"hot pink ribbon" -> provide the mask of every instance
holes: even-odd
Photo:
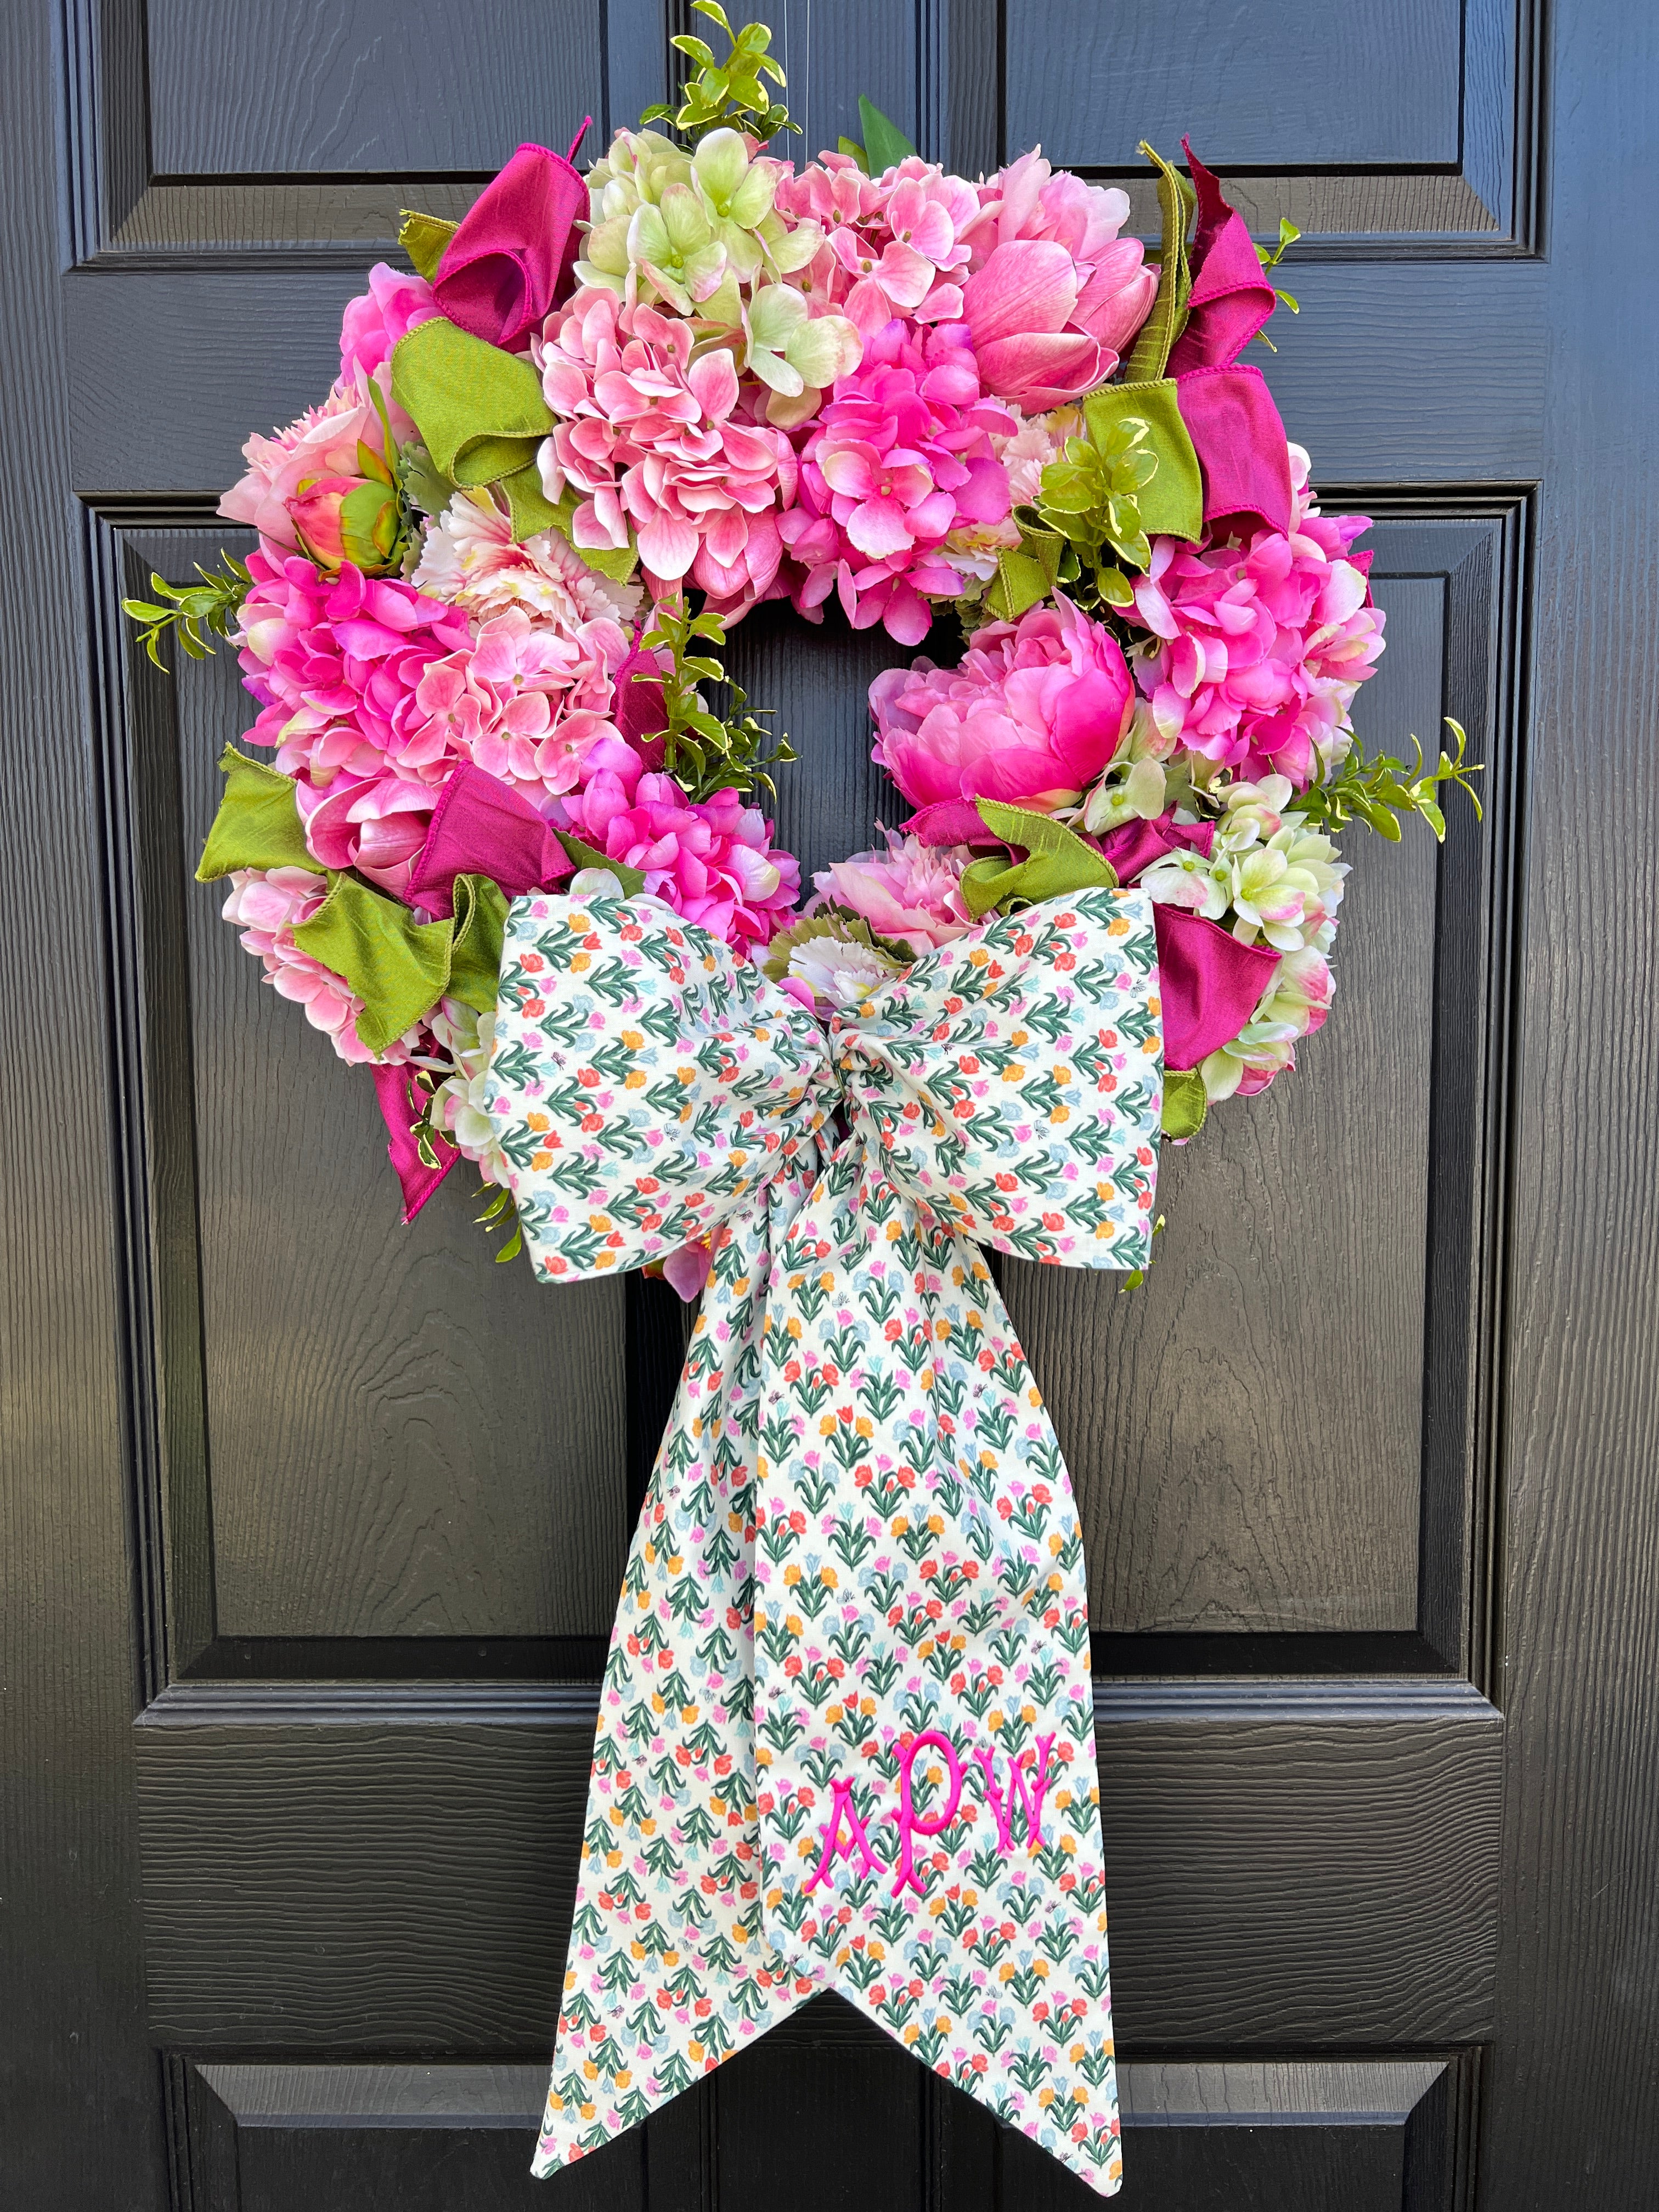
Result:
[[[421,1159],[413,1132],[421,1110],[410,1069],[407,1064],[375,1066],[371,1069],[378,1101],[389,1135],[388,1156],[398,1176],[404,1200],[404,1224],[411,1223],[461,1155],[435,1131],[430,1139],[439,1164],[428,1166]]]
[[[568,290],[580,240],[575,225],[588,211],[588,188],[571,161],[533,143],[521,145],[462,221],[444,250],[432,289],[440,313],[475,337],[507,350],[518,349]]]
[[[1166,374],[1176,380],[1178,406],[1204,473],[1206,522],[1261,523],[1283,533],[1290,528],[1291,491],[1285,430],[1259,369],[1238,364],[1238,356],[1273,313],[1277,300],[1243,221],[1224,198],[1218,182],[1182,140],[1198,201],[1199,221],[1193,247],[1193,282],[1187,322],[1170,354]]]

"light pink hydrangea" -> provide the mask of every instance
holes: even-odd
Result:
[[[951,941],[969,930],[973,920],[961,891],[961,876],[972,855],[967,847],[928,847],[916,838],[884,830],[887,850],[859,853],[815,874],[814,884],[820,901],[862,917],[878,936],[904,944],[916,955]]]
[[[361,371],[337,384],[326,400],[271,436],[251,435],[242,449],[249,467],[219,501],[219,516],[254,527],[272,555],[306,551],[331,568],[340,564],[339,512],[342,501],[367,481],[359,456],[360,443],[378,458],[386,453],[386,430],[370,394],[369,375]],[[414,425],[402,410],[387,404],[392,437],[400,442],[415,437]]]
[[[564,799],[558,812],[562,824],[607,857],[644,872],[645,890],[724,941],[744,950],[769,942],[795,905],[799,888],[799,866],[792,855],[772,846],[772,824],[758,810],[745,806],[736,791],[727,790],[694,803],[667,774],[647,774],[630,779],[607,768],[592,775],[582,791]]]
[[[359,370],[371,375],[388,361],[397,343],[410,330],[440,313],[428,282],[416,273],[398,271],[384,263],[375,263],[368,272],[368,291],[349,301],[343,313],[341,334],[341,380],[354,384]]]
[[[746,419],[739,410],[740,386],[731,353],[718,349],[692,360],[693,333],[688,323],[641,305],[628,307],[606,289],[580,291],[532,347],[549,405],[559,419],[538,455],[546,495],[556,502],[569,484],[586,495],[573,517],[573,539],[580,547],[623,549],[634,526],[643,570],[655,592],[676,589],[687,576],[724,612],[744,610],[771,590],[783,552],[777,517],[793,502],[798,472],[793,447],[784,432]]]
[[[600,738],[621,741],[612,720],[614,677],[629,651],[628,636],[613,619],[596,617],[569,635],[536,623],[519,607],[488,620],[466,643],[422,671],[398,764],[399,773],[428,782],[444,780],[459,759],[468,759],[537,804],[576,787],[586,756]]]
[[[982,797],[1046,810],[1075,803],[1111,761],[1131,715],[1134,693],[1124,656],[1109,632],[1062,599],[1032,609],[1016,623],[995,623],[975,632],[958,667],[942,670],[923,658],[908,669],[884,671],[872,685],[870,697],[879,735],[873,756],[918,808]]]
[[[1263,529],[1240,542],[1194,549],[1170,538],[1153,538],[1150,570],[1134,586],[1135,615],[1161,643],[1156,655],[1138,663],[1138,677],[1165,745],[1180,744],[1252,781],[1276,773],[1304,788],[1347,748],[1351,702],[1382,650],[1384,616],[1372,603],[1364,561],[1346,558],[1354,540],[1370,526],[1366,516],[1322,516],[1307,493],[1308,456],[1292,446],[1293,526],[1289,536]]]
[[[461,490],[428,528],[419,562],[410,579],[416,588],[465,610],[479,623],[517,606],[533,618],[571,635],[594,618],[607,618],[631,627],[638,614],[642,595],[638,584],[615,581],[588,568],[569,544],[555,532],[537,532],[520,541],[514,539],[510,519],[484,493]]]
[[[965,233],[974,270],[963,289],[963,305],[987,389],[1036,413],[1076,398],[1109,376],[1152,307],[1158,275],[1145,266],[1141,242],[1119,234],[1130,210],[1127,195],[1119,189],[1094,186],[1067,173],[1054,173],[1037,149],[1020,157],[980,187],[981,216]]]
[[[824,244],[806,270],[792,281],[815,302],[846,316],[868,338],[897,314],[923,323],[957,320],[963,313],[962,276],[969,257],[963,233],[981,220],[983,211],[976,187],[912,155],[879,178],[866,177],[848,155],[828,154],[780,185],[775,205],[787,217],[816,222],[824,232]]]
[[[326,1034],[341,1060],[355,1064],[393,1064],[406,1061],[421,1040],[418,1028],[393,1041],[381,1054],[372,1053],[358,1036],[356,1024],[364,1005],[338,977],[301,950],[294,939],[293,930],[312,918],[327,894],[325,879],[307,870],[288,867],[268,871],[252,869],[232,872],[230,890],[222,909],[223,917],[239,927],[242,946],[261,959],[266,979],[280,995],[301,1006],[312,1025]]]
[[[955,532],[1000,523],[1011,511],[1006,476],[994,451],[993,434],[1012,434],[1017,425],[1009,410],[983,394],[973,351],[960,325],[920,331],[895,318],[870,340],[859,368],[840,381],[811,430],[802,456],[799,505],[784,519],[781,532],[803,574],[793,595],[799,611],[811,614],[835,588],[854,629],[881,623],[902,643],[918,643],[932,623],[926,598],[956,596],[963,590],[963,573],[947,542]]]

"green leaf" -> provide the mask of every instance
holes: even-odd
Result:
[[[869,173],[878,176],[918,150],[895,125],[865,96],[860,94],[859,104]]]
[[[578,868],[601,868],[608,870],[617,878],[626,895],[632,896],[643,892],[646,878],[644,872],[614,859],[568,832],[556,829],[555,833],[568,857]]]
[[[1161,1121],[1162,1134],[1175,1140],[1188,1140],[1201,1129],[1206,1115],[1206,1097],[1202,1076],[1195,1070],[1177,1071],[1165,1069]]]

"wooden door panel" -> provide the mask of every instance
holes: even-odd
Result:
[[[410,204],[458,216],[516,139],[628,118],[666,88],[683,0],[507,0],[495,11],[371,0],[62,0],[67,228],[64,364],[34,433],[82,497],[108,998],[140,1712],[108,1775],[136,1765],[151,2039],[161,2047],[175,2205],[198,2212],[422,2212],[538,2201],[637,2212],[792,2203],[1011,2212],[1085,2201],[1075,2185],[830,1998],[815,2003],[636,2133],[542,2191],[524,2175],[563,1963],[599,1663],[626,1536],[675,1379],[685,1317],[662,1287],[630,1281],[549,1297],[491,1261],[459,1172],[415,1231],[401,1231],[368,1089],[266,991],[187,868],[211,804],[213,755],[247,720],[229,659],[160,681],[123,641],[113,603],[153,560],[178,574],[225,538],[210,512],[249,430],[288,419],[329,382],[339,310]],[[1135,137],[1192,136],[1260,232],[1287,212],[1307,230],[1268,378],[1332,504],[1371,510],[1391,648],[1358,715],[1373,747],[1457,714],[1486,763],[1487,822],[1385,855],[1357,836],[1336,1012],[1296,1076],[1163,1163],[1167,1233],[1146,1287],[1009,1263],[1006,1294],[1073,1468],[1088,1546],[1131,2212],[1468,2209],[1482,2048],[1534,2032],[1498,2000],[1502,1721],[1492,1556],[1511,1498],[1502,1426],[1510,1134],[1527,638],[1552,356],[1567,344],[1540,243],[1534,0],[1386,0],[1363,18],[1285,4],[1057,9],[1053,0],[759,1],[731,12],[773,21],[809,146],[835,140],[867,89],[927,148],[972,173],[1039,137],[1053,160],[1128,185],[1143,229],[1152,221]],[[901,805],[868,757],[866,688],[902,649],[767,608],[733,635],[733,669],[802,755],[780,781],[779,830],[811,874]]]
[[[924,2192],[952,2211],[1079,2212],[1095,2200],[1080,2183],[955,2091],[915,2068],[866,2020],[822,1999],[726,2066],[676,2106],[678,2159],[665,2157],[660,2130],[611,2145],[560,2181],[562,2201],[580,2212],[694,2212],[717,2203],[723,2212],[769,2212],[783,2197],[796,2212],[902,2212]],[[1119,2075],[1127,2157],[1135,2159],[1135,2204],[1152,2212],[1434,2212],[1452,2204],[1466,2161],[1475,2075],[1462,2060],[1431,2057],[1127,2065]],[[544,2191],[513,2168],[508,2152],[539,2117],[541,2073],[537,2066],[206,2063],[180,2069],[179,2094],[202,2184],[194,2212],[465,2212],[541,2203]]]

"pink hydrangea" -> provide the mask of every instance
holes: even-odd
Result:
[[[806,270],[793,281],[811,299],[848,317],[866,337],[874,335],[896,314],[924,323],[958,319],[963,311],[961,282],[970,253],[963,234],[982,218],[976,187],[912,155],[879,178],[867,178],[848,155],[828,154],[780,185],[775,204],[787,218],[816,222],[824,232],[824,243]]]
[[[576,787],[586,756],[599,739],[621,740],[611,718],[615,675],[630,650],[628,637],[616,622],[599,617],[570,634],[535,623],[516,606],[483,623],[473,638],[422,670],[404,728],[404,744],[398,762],[398,772],[428,782],[445,779],[461,757],[469,760],[538,804]]]
[[[799,883],[798,865],[792,855],[771,846],[772,823],[730,789],[694,803],[667,774],[644,774],[633,780],[608,768],[594,774],[583,790],[562,801],[562,824],[611,859],[644,872],[645,890],[724,941],[744,949],[769,942],[796,903]]]
[[[974,270],[963,289],[963,313],[971,331],[986,389],[1036,413],[1084,393],[1110,375],[1151,308],[1157,288],[1157,273],[1145,266],[1141,243],[1119,235],[1130,208],[1123,191],[1091,185],[1067,173],[1054,173],[1036,149],[980,186],[981,214],[966,233]]]
[[[738,410],[739,383],[731,353],[716,349],[693,361],[690,325],[642,305],[627,307],[609,289],[580,291],[532,346],[548,403],[559,420],[540,449],[540,470],[547,496],[556,502],[569,484],[585,495],[572,525],[575,544],[595,549],[626,547],[633,524],[642,567],[654,591],[673,590],[688,576],[724,612],[744,609],[770,592],[782,556],[777,517],[794,499],[798,471],[793,448],[784,432],[744,418]]]
[[[417,1029],[396,1040],[380,1054],[372,1053],[358,1036],[356,1024],[364,1005],[338,977],[299,948],[292,932],[313,916],[327,892],[325,879],[307,870],[288,867],[268,871],[253,869],[234,871],[222,916],[240,928],[242,945],[261,959],[266,979],[281,996],[301,1006],[309,1022],[329,1037],[337,1055],[353,1064],[386,1064],[407,1061],[421,1036]]]
[[[428,280],[416,274],[399,271],[378,262],[368,271],[368,291],[349,301],[343,313],[341,334],[341,380],[355,384],[359,370],[371,375],[388,361],[397,343],[410,330],[440,313]]]
[[[992,434],[1012,434],[1018,425],[1009,410],[983,395],[975,356],[960,325],[920,331],[895,318],[869,341],[859,368],[838,381],[803,451],[799,506],[784,519],[781,532],[803,574],[793,595],[799,610],[811,614],[835,588],[854,629],[881,623],[902,643],[919,643],[932,623],[924,597],[954,597],[963,590],[963,574],[947,543],[954,532],[998,524],[1011,512],[1006,475],[995,456]]]
[[[379,458],[386,452],[386,428],[370,395],[369,374],[360,372],[336,385],[325,401],[270,437],[251,435],[242,449],[249,467],[219,501],[218,515],[254,527],[274,558],[284,552],[307,551],[331,568],[340,564],[339,514],[342,501],[367,481],[359,456],[360,443]],[[400,409],[387,405],[392,436],[399,443],[415,437],[414,425]]]
[[[1016,624],[995,623],[975,633],[959,667],[941,670],[923,658],[910,669],[884,671],[870,689],[878,733],[874,757],[916,807],[984,797],[1044,809],[1075,803],[1111,760],[1130,718],[1134,692],[1122,653],[1109,633],[1062,599],[1031,610]]]
[[[927,847],[917,838],[884,831],[887,851],[859,853],[815,874],[814,884],[821,901],[863,918],[878,936],[904,944],[917,955],[964,934],[973,920],[961,890],[962,872],[972,856],[966,847]]]
[[[1245,781],[1279,773],[1303,788],[1346,749],[1351,702],[1382,650],[1384,616],[1372,602],[1364,564],[1346,558],[1354,539],[1369,526],[1369,517],[1321,515],[1306,492],[1308,455],[1292,446],[1293,511],[1291,534],[1261,530],[1241,542],[1194,549],[1170,538],[1154,538],[1150,570],[1135,586],[1135,616],[1162,642],[1154,657],[1139,663],[1139,677],[1162,738],[1224,765]]]

